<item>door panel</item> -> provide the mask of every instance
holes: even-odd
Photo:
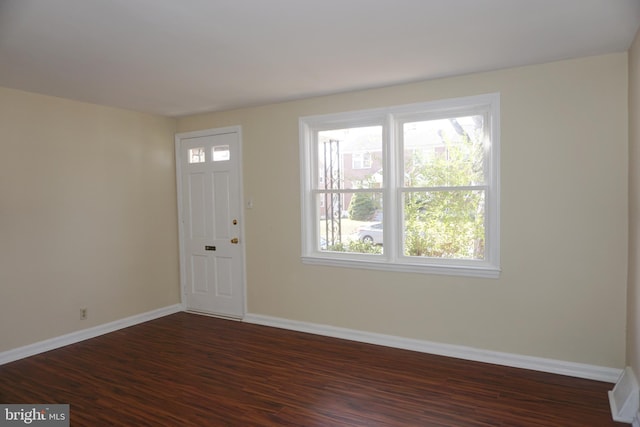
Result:
[[[230,192],[231,190],[228,175],[224,173],[217,172],[213,174],[213,187],[214,235],[218,238],[231,238],[231,229],[232,221],[229,208],[230,204]]]
[[[234,317],[242,317],[244,313],[244,287],[243,254],[241,236],[241,218],[239,132],[219,132],[212,130],[210,134],[181,134],[176,137],[177,151],[179,159],[179,182],[182,204],[181,259],[187,267],[183,269],[183,289],[186,309]]]
[[[188,175],[189,185],[188,196],[190,204],[188,208],[190,236],[192,238],[206,238],[206,223],[205,216],[206,212],[204,204],[205,197],[204,193],[205,189],[204,181],[205,173],[196,173]]]
[[[216,274],[217,276],[216,281],[217,287],[216,291],[219,296],[230,297],[233,295],[233,290],[231,286],[230,286],[233,281],[233,277],[232,273],[233,269],[233,261],[229,258],[225,258],[219,257],[216,261]]]
[[[208,261],[207,257],[203,255],[191,255],[191,288],[193,293],[206,293],[208,289],[208,266],[207,268]]]

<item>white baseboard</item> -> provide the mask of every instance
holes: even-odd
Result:
[[[627,366],[617,381],[613,389],[608,392],[609,402],[613,420],[616,421],[637,425],[638,421],[638,412],[640,404],[640,387],[636,375],[631,367]]]
[[[248,314],[243,318],[245,322],[326,336],[373,344],[475,361],[538,371],[606,382],[615,383],[622,372],[621,369],[529,356],[485,350],[469,347],[399,337],[311,323],[255,314]]]
[[[251,323],[361,342],[457,358],[564,375],[612,383],[616,383],[623,370],[607,367],[492,351],[463,346],[424,341],[330,326],[255,314],[246,314],[242,321]],[[179,312],[185,311],[181,303],[93,327],[7,351],[0,352],[0,365],[75,343],[144,322]]]
[[[0,365],[65,346],[121,329],[182,311],[184,307],[180,304],[170,306],[161,308],[104,324],[78,331],[25,346],[2,352],[0,352]]]

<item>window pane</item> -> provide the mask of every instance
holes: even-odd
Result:
[[[404,256],[483,260],[485,256],[485,214],[484,203],[485,195],[483,190],[473,191],[461,190],[454,191],[408,192],[404,194],[404,204],[403,221],[404,229],[403,250]]]
[[[381,188],[383,180],[382,160],[382,126],[371,126],[365,127],[329,130],[318,132],[318,178],[315,182],[320,189]]]
[[[404,167],[405,187],[412,187],[463,186],[481,184],[485,183],[484,172],[484,149],[483,145],[484,135],[484,121],[481,115],[405,123],[403,125],[404,159]]]
[[[382,250],[382,192],[376,192],[367,193],[361,192],[324,192],[317,195],[317,201],[316,205],[319,213],[318,234],[319,250],[324,251],[381,254]]]
[[[230,150],[228,145],[224,145],[226,146],[217,146],[213,147],[212,152],[212,157],[214,162],[223,161],[228,161],[230,158]]]
[[[204,147],[196,147],[198,148],[193,148],[188,150],[188,159],[189,163],[201,163],[205,162],[205,152]]]
[[[370,152],[362,152],[358,153],[352,153],[352,169],[367,169],[371,168],[373,164],[372,160],[372,156]]]

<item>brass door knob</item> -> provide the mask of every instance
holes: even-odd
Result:
[[[232,238],[230,242],[233,244],[238,244],[239,240],[238,238]]]

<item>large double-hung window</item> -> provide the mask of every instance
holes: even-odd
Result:
[[[486,277],[497,277],[499,273],[499,94],[477,96],[371,110],[305,117],[300,119],[302,210],[302,256],[304,262],[338,266]]]

